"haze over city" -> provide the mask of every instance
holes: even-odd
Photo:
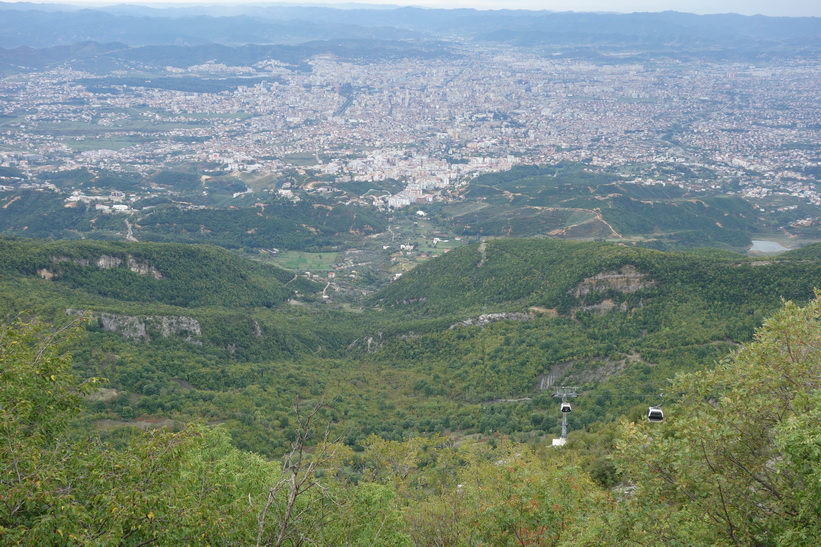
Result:
[[[160,0],[141,0],[134,2],[109,2],[93,0],[81,0],[64,2],[44,0],[33,0],[29,3],[69,4],[103,6],[122,4],[168,7],[184,5],[200,5],[204,6],[223,5],[293,5],[338,7],[342,8],[378,6],[409,6],[444,9],[469,8],[483,10],[536,10],[590,12],[608,12],[621,13],[675,11],[700,14],[725,13],[736,13],[744,15],[757,15],[799,17],[821,17],[821,3],[810,0],[791,0],[779,2],[760,0],[618,0],[515,0],[508,1],[492,0],[415,0],[408,2],[385,0],[368,0],[361,2],[352,2],[345,0],[330,0],[294,2],[241,2],[189,0],[179,0],[171,2]]]

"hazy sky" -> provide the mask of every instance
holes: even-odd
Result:
[[[448,8],[465,7],[481,9],[526,9],[562,11],[600,11],[623,12],[646,11],[654,12],[670,10],[694,13],[739,13],[747,15],[760,14],[774,16],[821,16],[821,1],[817,0],[608,0],[411,0],[407,1],[387,0],[360,0],[360,4],[385,4]],[[262,0],[180,0],[173,1],[161,0],[107,1],[101,0],[62,0],[65,4],[113,4],[124,3],[148,5],[173,4],[254,4],[279,3]],[[300,0],[282,3],[305,5],[313,4],[332,5],[352,4],[351,0]],[[61,0],[32,0],[36,2],[61,3]]]

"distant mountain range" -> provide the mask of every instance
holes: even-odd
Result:
[[[158,67],[174,66],[185,67],[208,62],[224,63],[233,66],[248,66],[266,60],[277,60],[299,70],[307,68],[305,61],[315,55],[329,54],[341,59],[392,60],[406,58],[430,58],[452,55],[451,48],[440,42],[411,43],[393,40],[342,38],[333,40],[310,41],[297,45],[274,44],[229,46],[216,43],[203,43],[195,45],[145,45],[133,47],[121,42],[100,43],[93,41],[85,41],[72,44],[43,47],[19,46],[12,49],[0,49],[0,70],[43,69],[67,63],[78,69],[104,73],[135,63],[145,66]]]
[[[153,45],[252,44],[293,44],[316,40],[345,39],[410,40],[456,38],[482,42],[537,46],[569,46],[677,48],[737,48],[793,54],[818,50],[819,18],[795,18],[733,15],[698,15],[674,12],[618,14],[600,13],[560,13],[541,11],[402,8],[335,9],[320,7],[255,6],[198,6],[161,9],[136,6],[115,6],[92,9],[53,4],[0,3],[0,48],[26,46],[42,48],[91,41],[102,43],[118,42],[133,46]]]

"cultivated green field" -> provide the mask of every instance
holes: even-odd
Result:
[[[314,253],[298,251],[282,251],[275,256],[267,258],[269,261],[283,268],[300,272],[309,271],[313,273],[327,272],[333,270],[333,266],[338,260],[340,253],[328,252],[318,253]]]

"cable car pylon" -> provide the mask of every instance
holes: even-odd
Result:
[[[561,438],[553,440],[553,446],[562,446],[566,443],[567,433],[567,416],[572,410],[570,403],[566,400],[569,398],[576,398],[578,395],[578,388],[574,387],[563,386],[556,389],[552,396],[556,398],[561,398],[560,410],[562,415],[562,429]]]

